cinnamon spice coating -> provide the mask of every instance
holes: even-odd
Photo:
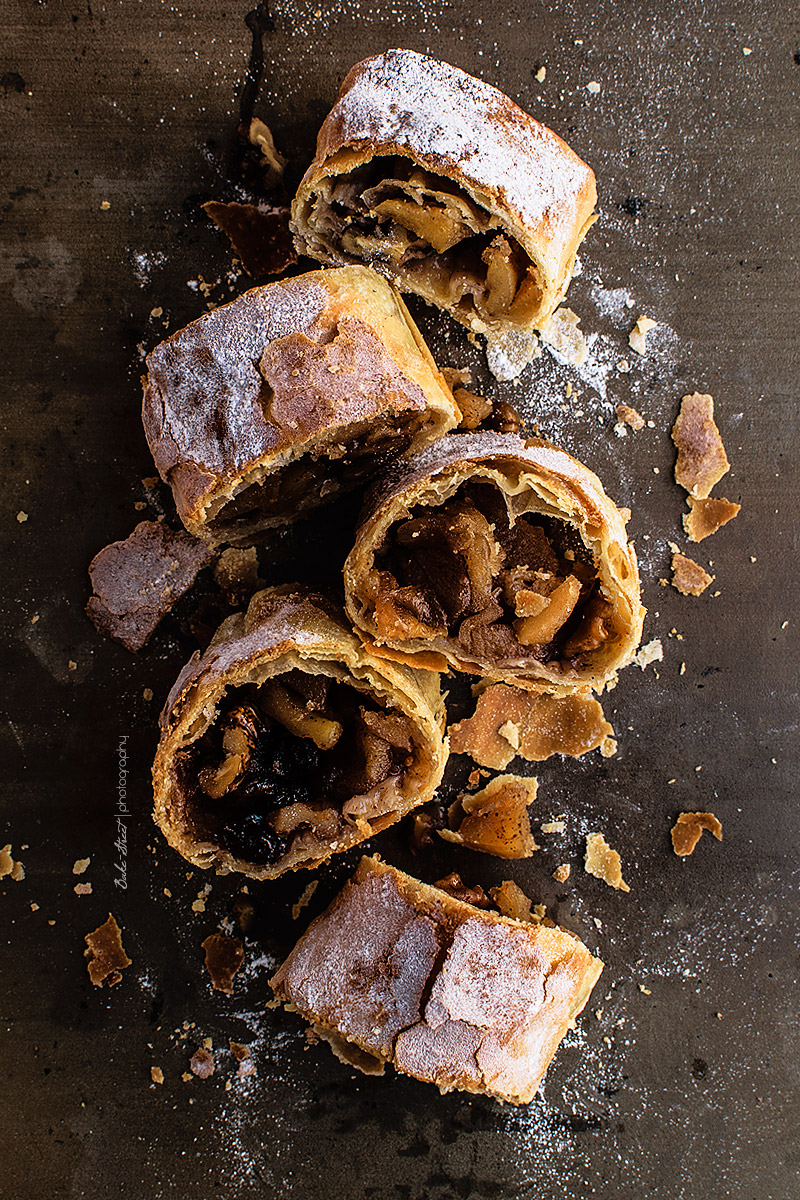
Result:
[[[367,500],[355,543],[344,569],[346,604],[349,618],[378,654],[433,670],[457,669],[537,691],[564,695],[601,685],[629,661],[640,640],[643,618],[635,553],[627,540],[623,518],[591,471],[562,451],[542,441],[487,433],[449,436],[382,481]]]
[[[419,450],[458,423],[459,411],[401,297],[378,275],[363,266],[312,273],[257,288],[200,318],[155,348],[148,357],[142,411],[146,436],[160,476],[171,485],[180,517],[189,531],[209,541],[245,544],[261,530],[288,523],[342,491],[357,486],[395,458]]]
[[[577,938],[560,928],[528,924],[482,910],[426,885],[374,858],[364,858],[352,879],[325,913],[314,921],[271,981],[277,998],[304,1016],[322,1036],[359,1051],[377,1072],[388,1062],[401,1072],[437,1085],[442,1093],[453,1090],[487,1094],[516,1105],[531,1101],[559,1044],[586,1003],[603,966]]]
[[[255,879],[270,879],[300,867],[312,867],[357,844],[431,799],[442,777],[447,756],[442,699],[436,676],[376,659],[353,634],[337,604],[304,589],[283,586],[256,593],[246,612],[228,617],[202,657],[196,655],[180,673],[161,716],[161,738],[153,767],[155,819],[170,844],[194,865],[224,873],[239,871]]]
[[[442,308],[475,331],[494,337],[541,326],[560,303],[570,283],[577,248],[594,218],[596,190],[593,172],[557,135],[533,119],[496,88],[448,64],[405,49],[393,49],[354,65],[318,135],[316,156],[300,184],[291,212],[299,251],[328,263],[367,262],[407,290]]]

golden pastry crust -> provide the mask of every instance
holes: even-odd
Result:
[[[442,1092],[457,1090],[488,1095],[516,1105],[531,1101],[559,1044],[586,1003],[603,966],[575,936],[560,928],[525,923],[477,908],[373,858],[363,858],[357,872],[327,911],[314,921],[271,981],[277,998],[301,1013],[323,1036],[334,1035],[371,1057],[374,1068],[391,1062],[399,1071],[437,1085]]]
[[[376,659],[351,632],[338,605],[307,590],[286,585],[256,593],[245,612],[227,618],[202,657],[195,655],[180,673],[161,714],[161,737],[153,768],[154,818],[171,846],[196,867],[215,868],[218,873],[241,872],[255,879],[273,879],[288,870],[314,866],[359,843],[431,799],[441,779],[447,758],[443,703],[436,676]],[[220,715],[228,690],[264,684],[291,671],[333,679],[374,700],[380,710],[401,714],[410,728],[410,752],[401,771],[390,779],[389,803],[378,803],[374,816],[368,804],[360,804],[329,833],[302,828],[276,862],[250,862],[221,844],[218,819],[200,795],[198,772],[189,755]]]
[[[595,217],[596,191],[594,173],[557,135],[533,119],[500,91],[452,66],[405,49],[394,49],[356,64],[343,82],[338,99],[318,134],[316,156],[300,184],[291,212],[299,251],[328,263],[367,261],[394,280],[402,290],[415,292],[478,332],[495,336],[537,328],[547,320],[568,290],[578,246]],[[519,290],[503,303],[500,291],[487,309],[459,289],[458,278],[464,256],[453,259],[453,245],[476,234],[492,234],[494,248],[481,260],[489,272],[502,272],[509,245],[526,259]],[[401,182],[387,197],[372,195],[359,212],[391,221],[396,244],[412,247],[402,259],[390,245],[377,253],[353,227],[352,204],[343,228],[337,218],[375,182],[362,178],[371,172],[380,184],[381,167],[391,175],[393,159],[403,160],[424,177]],[[353,179],[354,195],[336,189],[336,181]],[[424,226],[427,265],[421,270],[420,240]]]
[[[351,621],[378,654],[429,669],[456,669],[529,689],[563,695],[601,686],[630,661],[639,643],[645,611],[641,604],[636,556],[626,534],[624,518],[590,470],[564,452],[544,442],[500,434],[482,433],[471,435],[450,435],[381,482],[368,498],[355,542],[344,568],[346,607]],[[554,526],[579,537],[596,577],[596,598],[605,605],[606,638],[596,648],[543,662],[518,643],[501,657],[471,651],[453,632],[408,622],[394,625],[377,612],[385,576],[379,556],[394,536],[393,527],[407,521],[413,512],[434,511],[455,496],[463,485],[477,482],[493,484],[502,497],[511,522],[525,514],[553,520]],[[395,589],[396,595],[410,589]]]
[[[171,485],[180,517],[189,532],[213,542],[247,542],[257,531],[290,522],[343,490],[357,485],[394,457],[417,451],[458,423],[459,411],[402,299],[382,277],[364,266],[318,271],[255,289],[203,316],[155,348],[147,358],[142,422],[160,476]]]

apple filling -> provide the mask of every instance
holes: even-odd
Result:
[[[294,669],[261,683],[228,690],[214,724],[184,754],[181,771],[184,784],[203,813],[209,836],[234,855],[254,864],[274,864],[291,851],[296,859],[314,858],[319,847],[331,845],[345,830],[366,821],[375,833],[389,823],[402,801],[403,778],[414,759],[415,748],[411,721],[397,710],[382,708],[372,695],[328,676]]]
[[[401,156],[379,156],[351,172],[322,180],[315,197],[312,217],[315,233],[332,253],[343,255],[350,261],[384,264],[401,283],[469,322],[473,316],[489,325],[499,320],[529,326],[541,307],[542,289],[535,265],[517,241],[506,232],[498,218],[485,210],[451,180],[434,175]]]
[[[490,482],[469,482],[438,507],[419,505],[404,520],[392,526],[376,556],[368,585],[376,636],[395,645],[401,641],[446,639],[456,643],[463,657],[500,665],[516,665],[532,658],[548,664],[563,660],[580,669],[586,657],[615,635],[612,607],[601,594],[597,570],[588,549],[570,524],[536,512],[511,517],[502,493]]]

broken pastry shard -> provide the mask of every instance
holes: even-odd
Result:
[[[163,618],[192,585],[199,571],[211,561],[214,553],[209,546],[181,530],[174,532],[161,522],[143,521],[126,539],[112,543],[97,554],[88,568],[94,594],[87,603],[86,612],[99,632],[120,642],[128,649],[135,652],[142,648]]]
[[[214,989],[229,994],[233,994],[233,980],[244,960],[244,949],[240,940],[221,933],[210,934],[201,945],[205,953],[205,963]]]
[[[674,553],[672,559],[672,568],[673,574],[671,583],[681,594],[697,596],[702,594],[714,579],[703,567],[692,559],[679,553]]]
[[[345,80],[336,103],[319,132],[316,156],[300,184],[291,212],[299,250],[326,263],[368,262],[396,282],[402,291],[414,292],[474,330],[493,338],[530,331],[545,322],[567,292],[578,246],[594,219],[596,192],[594,173],[559,137],[526,114],[498,90],[456,68],[406,49],[395,49],[355,65]]]
[[[315,920],[271,981],[277,998],[302,1014],[325,1037],[335,1037],[370,1057],[377,1070],[389,1062],[402,1072],[437,1085],[443,1093],[454,1089],[487,1094],[516,1105],[530,1102],[562,1038],[584,1006],[603,967],[580,942],[564,930],[527,924],[479,910],[374,859],[364,858],[351,881],[324,914]]]
[[[606,743],[613,733],[613,728],[605,719],[600,703],[589,695],[578,693],[562,697],[532,693],[504,684],[493,684],[479,695],[474,715],[451,726],[449,732],[451,753],[467,754],[480,765],[503,770],[516,755],[530,761],[543,761],[556,753],[578,757]]]
[[[210,200],[202,206],[207,215],[227,236],[245,271],[253,278],[279,274],[298,260],[289,226],[289,210],[285,208],[273,208],[235,202],[226,203]]]
[[[729,469],[729,462],[718,430],[713,418],[714,408],[713,398],[709,395],[694,393],[683,397],[678,417],[672,429],[672,438],[678,450],[678,455],[674,471],[675,480],[693,496],[703,499],[707,498],[715,485]]]
[[[503,774],[495,778],[480,791],[462,794],[459,799],[463,816],[456,830],[440,830],[440,837],[461,844],[469,848],[507,859],[519,859],[531,856],[538,848],[532,835],[528,808],[535,798],[538,784],[535,779]]]
[[[628,893],[631,887],[622,879],[621,860],[619,854],[608,845],[601,833],[595,832],[587,835],[586,844],[585,859],[584,863],[586,872],[598,877],[611,887]]]
[[[710,497],[703,499],[689,495],[688,502],[691,511],[683,516],[683,526],[690,540],[697,543],[702,541],[738,515],[741,506],[726,499]]]
[[[202,658],[195,656],[185,667],[172,690],[161,719],[162,734],[153,769],[156,820],[170,844],[194,865],[225,873],[237,870],[255,879],[273,879],[288,870],[314,866],[359,843],[431,799],[441,779],[448,752],[443,738],[444,716],[438,676],[375,658],[356,638],[336,604],[302,589],[285,586],[256,593],[245,614],[234,614],[223,623]]]
[[[395,457],[415,452],[457,424],[458,408],[401,298],[380,276],[361,266],[332,271],[314,272],[256,289],[200,318],[151,351],[144,387],[143,420],[148,442],[161,477],[171,485],[179,514],[188,531],[215,543],[230,541],[244,543],[260,530],[289,523],[344,490],[356,487]]]
[[[356,627],[381,654],[437,670],[451,668],[561,695],[601,685],[629,661],[640,639],[643,618],[635,553],[627,540],[623,518],[592,472],[561,450],[540,441],[492,432],[449,436],[393,472],[373,489],[344,570],[347,612]]]
[[[92,984],[97,987],[105,985],[111,987],[120,983],[122,978],[121,971],[132,963],[122,947],[121,931],[114,917],[110,913],[107,921],[97,929],[85,936],[87,946],[84,955],[87,960],[87,968]]]
[[[722,841],[722,825],[714,814],[705,812],[686,812],[679,815],[675,825],[671,831],[671,839],[675,854],[681,857],[685,857],[691,855],[700,839],[704,830],[709,830],[717,840]]]

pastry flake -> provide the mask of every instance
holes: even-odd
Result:
[[[704,831],[709,831],[718,841],[722,840],[722,825],[714,814],[706,812],[686,812],[679,815],[675,824],[671,831],[671,839],[675,854],[681,857],[686,857],[692,854]]]
[[[213,933],[206,938],[201,945],[205,953],[205,965],[210,977],[213,989],[233,995],[233,980],[244,961],[244,949],[240,940],[223,933]]]
[[[674,473],[675,481],[694,497],[704,499],[708,497],[712,489],[729,469],[729,463],[721,437],[713,418],[714,408],[713,398],[709,395],[695,393],[683,397],[678,417],[672,429],[672,438],[678,450]]]
[[[449,727],[450,753],[464,753],[483,766],[503,770],[517,753],[528,761],[543,761],[556,753],[577,757],[603,745],[613,732],[611,725],[605,720],[600,702],[588,695],[579,693],[562,697],[523,691],[505,684],[493,684],[479,695],[474,715]]]
[[[562,451],[539,441],[486,432],[447,437],[391,476],[369,495],[354,547],[345,564],[345,591],[348,616],[378,652],[388,652],[423,666],[420,656],[436,655],[451,668],[561,695],[601,685],[629,660],[638,643],[643,619],[635,554],[627,540],[623,518],[590,471]]]
[[[672,559],[672,576],[671,583],[682,595],[700,596],[715,579],[703,567],[692,559],[680,553],[674,553]]]
[[[94,594],[87,603],[86,612],[99,632],[118,641],[134,653],[144,646],[163,618],[194,583],[199,571],[213,560],[213,552],[207,544],[180,530],[174,532],[161,522],[145,521],[137,525],[128,538],[112,543],[97,554],[88,568]]]
[[[431,799],[443,773],[447,752],[443,738],[444,716],[438,676],[375,658],[355,637],[335,603],[301,588],[285,586],[257,592],[245,612],[227,618],[202,657],[194,656],[179,676],[162,715],[162,734],[153,769],[156,821],[170,844],[194,865],[226,872],[239,871],[255,879],[273,879],[288,870],[314,866],[365,840]]]
[[[454,830],[441,830],[440,835],[446,840],[455,841],[471,849],[507,859],[520,859],[529,857],[539,848],[533,838],[528,810],[537,793],[537,781],[532,778],[501,774],[479,791],[463,793],[459,798],[459,810],[451,813],[451,822],[459,821]]]
[[[246,544],[261,530],[289,523],[341,492],[358,486],[393,458],[414,453],[457,424],[458,409],[402,299],[379,275],[362,266],[313,272],[251,290],[232,302],[208,313],[155,348],[147,358],[142,421],[160,477],[171,486],[181,520],[190,532],[209,541]]]
[[[594,832],[587,835],[584,865],[587,872],[602,880],[611,887],[626,892],[630,892],[630,888],[622,877],[621,860],[619,854],[609,846],[602,834],[598,832]]]
[[[596,190],[593,172],[559,137],[538,123],[495,88],[450,65],[404,49],[393,49],[355,65],[345,80],[336,103],[319,132],[316,156],[301,182],[291,211],[299,251],[327,263],[368,262],[397,283],[401,290],[414,292],[490,339],[512,332],[528,333],[545,322],[567,292],[579,244],[595,217]]]
[[[122,947],[121,931],[114,917],[110,913],[106,922],[95,930],[85,936],[87,948],[84,952],[87,963],[87,968],[92,984],[97,987],[105,986],[114,987],[122,981],[122,971],[132,963]]]
[[[699,543],[736,517],[742,506],[726,499],[710,497],[700,498],[689,495],[688,500],[690,512],[683,516],[683,526],[691,542]]]
[[[289,224],[289,209],[231,202],[207,201],[202,207],[206,214],[226,235],[245,272],[253,278],[280,274],[297,261]]]
[[[327,911],[310,926],[271,981],[277,999],[296,1010],[324,1037],[335,1036],[369,1056],[374,1070],[389,1062],[402,1072],[437,1085],[443,1093],[454,1089],[487,1094],[516,1105],[530,1102],[562,1038],[586,1003],[603,965],[568,931],[515,921],[468,905],[375,859],[364,858],[354,876]]]

